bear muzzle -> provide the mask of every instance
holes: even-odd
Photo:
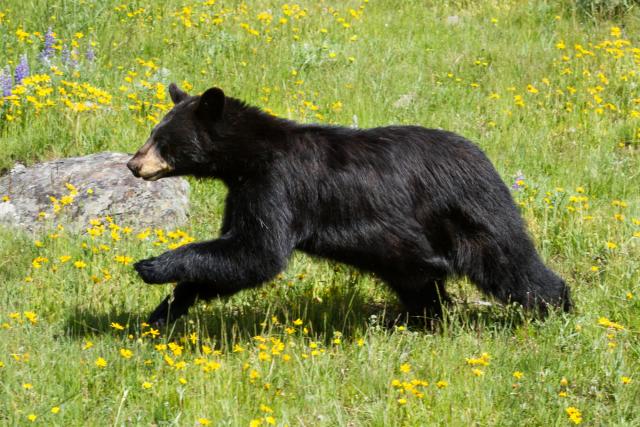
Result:
[[[139,177],[148,181],[154,181],[161,178],[173,170],[173,169],[159,154],[156,148],[151,144],[147,143],[135,154],[127,164],[127,166],[131,171],[135,177]]]

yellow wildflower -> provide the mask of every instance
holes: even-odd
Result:
[[[37,323],[37,314],[31,311],[26,311],[22,313],[27,319],[30,323],[35,324]]]
[[[580,412],[577,408],[573,407],[568,407],[567,409],[566,407],[566,412],[569,417],[570,420],[575,424],[580,424],[582,421],[582,417]]]
[[[125,329],[124,326],[123,326],[117,322],[111,322],[110,326],[115,329],[118,330],[123,330]]]
[[[621,325],[617,323],[610,321],[608,318],[604,317],[600,317],[598,320],[598,324],[607,328],[609,328],[617,330],[624,330],[624,326]]]

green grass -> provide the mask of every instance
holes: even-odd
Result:
[[[273,282],[225,300],[198,305],[183,319],[154,338],[141,323],[170,287],[144,285],[127,265],[114,261],[116,254],[138,259],[163,252],[168,246],[153,233],[144,241],[119,229],[117,242],[108,231],[96,238],[56,230],[57,216],[47,211],[52,230],[31,236],[8,228],[0,230],[0,425],[192,425],[209,421],[212,425],[373,425],[572,425],[566,408],[578,408],[584,425],[640,425],[636,403],[640,400],[640,210],[639,143],[640,13],[635,8],[615,22],[586,18],[570,1],[490,2],[437,1],[303,2],[287,16],[280,2],[151,2],[7,0],[0,7],[0,67],[15,65],[27,53],[33,74],[48,74],[52,81],[29,85],[13,99],[0,100],[0,170],[51,158],[108,150],[134,152],[144,141],[154,123],[170,105],[155,93],[172,81],[189,83],[196,94],[215,84],[229,94],[294,120],[366,127],[400,123],[445,128],[467,136],[483,147],[509,186],[522,173],[521,189],[513,191],[542,256],[572,287],[576,310],[567,316],[554,313],[542,323],[516,308],[477,304],[484,298],[465,280],[448,283],[456,300],[438,332],[403,321],[397,301],[378,280],[347,267],[295,254],[287,270]],[[217,235],[226,189],[219,183],[192,180],[192,216],[184,231],[198,240]],[[60,48],[51,60],[57,71],[37,61],[46,28],[56,31],[59,47],[77,40],[77,68],[64,64]],[[92,101],[96,110],[78,112],[65,104],[59,88],[66,88],[71,102]],[[84,57],[91,43],[96,54],[95,62]],[[269,24],[257,16],[265,10],[273,17]],[[91,85],[75,90],[62,81]],[[38,257],[48,258],[37,269],[32,262]],[[458,24],[446,24],[449,16],[458,16]],[[411,102],[393,106],[405,94]],[[21,42],[18,27],[28,33]],[[95,365],[103,357],[106,367]]]

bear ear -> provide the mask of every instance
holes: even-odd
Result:
[[[221,117],[224,109],[225,101],[225,97],[224,92],[220,89],[215,87],[207,90],[201,95],[197,108],[197,111],[200,117],[211,120],[211,119],[215,120]]]
[[[169,86],[169,93],[172,100],[174,104],[178,104],[189,96],[186,92],[182,91],[175,83],[171,83]]]

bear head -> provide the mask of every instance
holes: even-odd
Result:
[[[226,98],[222,90],[214,87],[209,89],[199,96],[190,96],[172,83],[168,88],[174,106],[152,130],[146,142],[133,156],[126,165],[135,176],[152,182],[163,177],[184,175],[205,176],[215,175],[216,163],[216,140],[220,140],[219,130],[225,108]]]

